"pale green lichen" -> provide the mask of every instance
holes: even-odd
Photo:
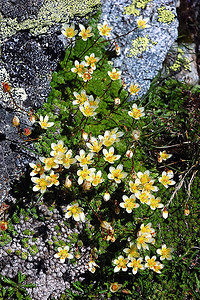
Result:
[[[163,6],[157,9],[158,13],[158,21],[164,23],[166,23],[170,24],[173,20],[174,22],[175,16],[172,11],[166,9],[165,6]]]
[[[134,2],[130,5],[126,7],[124,7],[124,11],[123,14],[131,15],[131,14],[135,16],[139,16],[140,12],[138,9],[136,9],[134,1],[132,1]]]
[[[124,7],[124,11],[123,14],[131,15],[131,14],[135,16],[139,16],[140,12],[137,8],[141,8],[144,9],[148,3],[152,1],[153,0],[133,0],[132,4],[128,5],[130,6]]]
[[[157,44],[157,42],[154,42],[150,40],[147,36],[147,35],[144,37],[139,37],[132,41],[132,46],[129,50],[129,54],[127,54],[127,57],[138,56],[136,55],[141,54],[146,51],[148,47],[152,47],[151,46],[150,44],[154,44],[153,45]]]
[[[183,49],[179,48],[177,49],[178,53],[176,61],[174,62],[172,66],[170,66],[170,69],[174,71],[181,70],[179,69],[184,68],[186,70],[191,71],[191,68],[190,61],[184,54],[184,53]]]
[[[140,8],[144,9],[147,5],[148,3],[152,1],[153,0],[135,0],[134,2],[136,3],[136,7],[139,8]]]
[[[1,23],[0,31],[1,41],[13,35],[17,32],[21,30],[29,29],[32,34],[35,35],[46,33],[50,27],[56,24],[61,23],[65,23],[69,22],[69,18],[73,18],[76,15],[83,16],[87,14],[93,10],[94,6],[100,5],[101,1],[99,0],[45,0],[43,5],[40,9],[36,18],[31,18],[24,21],[20,23],[17,20],[17,18],[13,19],[4,17],[0,12],[0,25]]]

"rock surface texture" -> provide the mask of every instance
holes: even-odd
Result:
[[[76,21],[95,10],[100,1],[94,0],[83,1],[55,0],[22,0],[8,1],[0,0],[0,20],[1,24],[0,31],[1,50],[0,65],[0,82],[7,82],[11,85],[13,94],[17,104],[27,110],[39,108],[47,98],[50,89],[51,74],[56,69],[58,62],[64,55],[64,45],[60,39],[61,29],[62,24],[72,20]],[[102,12],[101,21],[106,20],[113,28],[113,37],[123,35],[118,39],[118,43],[121,48],[121,55],[113,60],[113,66],[119,68],[127,85],[132,82],[141,85],[140,95],[146,93],[152,80],[161,68],[167,52],[171,45],[176,40],[178,22],[176,18],[175,0],[134,1],[130,0],[101,0]],[[59,239],[66,239],[71,233],[63,223],[63,213],[55,210],[51,214],[46,207],[37,207],[38,213],[44,216],[44,221],[35,221],[34,217],[26,220],[22,217],[15,226],[16,237],[6,245],[0,248],[0,274],[12,277],[20,271],[28,276],[26,281],[34,283],[38,286],[29,290],[33,300],[57,299],[69,286],[69,282],[79,278],[86,269],[84,261],[80,260],[77,265],[62,264],[52,257],[55,253],[52,246],[54,236],[59,235],[54,229],[56,225],[63,226],[63,230]],[[22,141],[18,136],[17,129],[12,126],[11,122],[14,115],[18,116],[22,121],[24,128],[31,127],[29,119],[18,109],[13,104],[8,94],[0,88],[0,202],[6,202],[11,204],[15,201],[10,190],[13,182],[19,179],[25,170],[28,163],[34,160],[34,154],[26,149],[34,150],[32,145]],[[38,253],[28,251],[24,241],[20,242],[25,236],[21,233],[27,229],[34,232],[33,236],[36,240],[28,237],[29,243],[28,247],[36,245],[38,249]],[[150,27],[143,30],[136,28],[136,20],[139,16],[150,17],[149,23]],[[82,249],[85,259],[87,256],[87,249]],[[11,248],[12,256],[7,255]],[[24,188],[29,183],[25,181]],[[126,33],[133,30],[130,34]]]

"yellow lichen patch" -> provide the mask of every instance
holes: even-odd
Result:
[[[46,33],[50,27],[57,23],[65,23],[69,22],[69,17],[72,18],[76,15],[83,16],[93,11],[94,6],[100,5],[101,1],[99,0],[72,0],[74,1],[68,0],[45,0],[43,5],[40,9],[36,18],[28,19],[20,23],[17,20],[17,18],[13,19],[4,17],[0,12],[0,21],[1,25],[0,30],[1,41],[13,35],[17,32],[21,30],[29,29],[32,34],[35,35]]]
[[[182,67],[183,68],[186,70],[191,71],[191,69],[190,60],[184,55],[184,51],[180,48],[178,48],[178,53],[176,61],[174,62],[172,66],[170,66],[170,69],[174,71],[176,71]]]
[[[174,22],[175,16],[172,12],[172,11],[166,9],[165,6],[161,6],[163,7],[157,9],[158,13],[158,21],[163,23],[167,23],[170,24],[173,20]]]
[[[141,54],[146,51],[149,46],[150,48],[150,43],[152,44],[156,44],[156,42],[154,42],[149,39],[148,39],[147,35],[144,37],[139,37],[132,41],[132,46],[129,50],[129,54],[127,54],[127,57],[138,56],[136,55]]]
[[[139,16],[140,12],[139,10],[135,8],[135,1],[132,1],[134,2],[130,5],[126,7],[124,7],[124,11],[123,14],[131,15],[131,14],[135,16]]]
[[[136,3],[136,7],[139,8],[140,8],[144,9],[148,3],[152,1],[153,0],[135,0],[134,2]]]

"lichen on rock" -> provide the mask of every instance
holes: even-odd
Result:
[[[135,16],[139,16],[140,12],[138,9],[136,9],[134,0],[133,3],[130,5],[126,7],[124,7],[124,11],[123,14],[131,15],[131,14]]]
[[[167,7],[163,6],[157,9],[158,13],[158,21],[163,23],[167,23],[169,24],[174,21],[175,17],[175,16],[171,10],[166,9],[166,8]]]
[[[132,46],[129,50],[129,53],[131,54],[127,54],[127,57],[137,56],[138,54],[142,54],[144,52],[148,49],[149,46],[150,48],[150,43],[153,44],[155,44],[156,43],[152,41],[148,38],[147,34],[145,37],[139,37],[132,41]]]
[[[20,23],[17,18],[6,17],[0,12],[0,21],[1,25],[0,30],[1,41],[13,35],[20,30],[24,30],[29,29],[32,34],[35,35],[46,33],[50,27],[58,23],[64,23],[69,22],[69,17],[72,18],[76,15],[83,16],[87,14],[92,11],[93,7],[100,4],[100,0],[85,0],[87,1],[79,0],[72,0],[74,1],[66,0],[45,0],[43,5],[39,10],[37,16],[29,18],[21,22]]]

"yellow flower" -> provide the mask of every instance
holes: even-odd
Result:
[[[163,208],[164,206],[161,202],[160,204],[161,199],[158,197],[156,198],[152,195],[151,195],[149,203],[150,208],[153,210],[155,210],[157,208]]]
[[[139,237],[138,235],[137,242],[137,247],[140,251],[141,248],[149,250],[149,245],[148,247],[147,243],[153,243],[154,241],[154,239],[150,236],[152,235],[140,235]]]
[[[92,273],[94,273],[96,271],[96,267],[99,267],[95,262],[94,260],[90,259],[88,263],[88,270]]]
[[[123,165],[121,164],[117,166],[116,169],[114,167],[110,167],[109,169],[110,173],[109,172],[108,177],[110,180],[114,180],[117,183],[121,183],[121,179],[125,178],[127,175],[127,173],[123,172],[122,173],[123,167]]]
[[[108,74],[112,81],[113,80],[117,80],[121,78],[121,73],[123,72],[119,71],[117,71],[114,67],[112,71],[113,72],[108,71]]]
[[[155,272],[160,274],[161,273],[160,270],[165,266],[159,262],[156,262],[156,263],[153,268],[153,269]]]
[[[172,260],[172,258],[171,253],[175,250],[172,248],[167,248],[165,244],[163,244],[161,249],[157,249],[157,252],[160,256],[161,254],[160,260],[165,260],[163,259]]]
[[[44,168],[41,163],[42,162],[37,161],[36,164],[32,163],[29,163],[30,167],[33,169],[31,173],[30,172],[30,176],[34,176],[38,174],[40,175],[44,174]]]
[[[133,183],[131,180],[129,183],[130,191],[133,193],[135,193],[139,191],[138,189],[139,187],[137,183]]]
[[[135,95],[136,93],[136,96],[141,89],[138,85],[138,84],[133,85],[133,83],[131,83],[131,85],[128,90],[129,91],[131,95]]]
[[[141,257],[138,259],[133,258],[131,261],[131,262],[128,263],[127,266],[133,268],[132,271],[133,274],[136,274],[138,270],[139,269],[143,270],[144,268],[144,267],[141,263],[143,259]]]
[[[110,36],[110,33],[112,29],[112,27],[108,27],[108,25],[106,21],[104,21],[103,24],[104,25],[98,24],[97,27],[99,31],[99,34],[102,36]]]
[[[71,259],[73,258],[73,255],[69,253],[69,247],[67,246],[63,247],[65,248],[59,247],[58,248],[58,252],[53,256],[56,258],[60,258],[60,262],[63,263],[64,263],[66,258]]]
[[[116,266],[114,269],[114,273],[115,272],[121,271],[119,270],[122,269],[122,271],[127,271],[127,267],[128,259],[126,259],[122,256],[120,255],[117,260],[116,258],[113,262]]]
[[[91,67],[94,71],[96,68],[96,64],[99,60],[99,58],[94,56],[96,55],[93,53],[89,56],[85,56],[85,60],[86,60],[85,66],[91,66]]]
[[[125,195],[122,196],[122,198],[124,202],[122,202],[119,204],[121,207],[126,209],[127,213],[131,213],[134,207],[135,208],[139,207],[139,204],[134,201],[136,200],[134,195],[133,194],[129,197],[128,197]]]
[[[142,17],[140,17],[136,20],[137,22],[137,24],[138,28],[142,29],[152,27],[146,23],[149,21],[149,18],[146,18],[142,19]]]
[[[76,155],[75,157],[79,162],[81,167],[85,166],[86,165],[91,164],[93,163],[92,159],[94,154],[92,153],[87,154],[87,156],[85,156],[85,152],[82,148],[79,152],[79,155]]]
[[[145,259],[146,260],[145,267],[147,268],[154,269],[155,265],[157,264],[156,260],[156,256],[153,256],[150,260],[149,256],[146,256]]]
[[[54,150],[50,152],[51,157],[52,156],[56,156],[59,152],[65,153],[67,149],[68,148],[64,147],[64,142],[61,140],[60,139],[56,145],[56,143],[52,143],[51,146],[51,148]]]
[[[77,99],[72,102],[73,105],[82,104],[88,100],[88,95],[87,97],[86,92],[85,90],[81,90],[81,94],[76,93],[78,92],[73,92],[73,93],[75,97]]]
[[[85,27],[81,24],[79,24],[79,27],[81,31],[78,35],[82,37],[83,41],[87,41],[88,38],[94,35],[95,34],[91,33],[92,28],[90,25],[86,30]]]
[[[98,106],[94,106],[90,105],[90,103],[91,102],[87,101],[85,102],[81,105],[80,106],[79,108],[83,115],[87,117],[91,117],[96,115],[98,113],[94,111],[98,108]]]
[[[166,151],[161,152],[159,153],[158,162],[162,162],[164,159],[164,161],[173,156],[171,155],[173,154],[167,154]]]
[[[39,192],[43,193],[45,192],[47,188],[51,183],[48,179],[47,181],[46,174],[45,176],[44,174],[39,177],[41,178],[36,177],[32,177],[31,179],[33,183],[34,182],[36,184],[33,188],[33,191],[41,191]]]
[[[65,25],[63,26],[63,30],[61,31],[64,36],[70,39],[72,39],[78,32],[78,30],[73,30],[75,29],[75,25],[73,24],[72,23],[71,28],[69,25]]]
[[[51,183],[47,186],[50,187],[53,185],[58,186],[59,185],[59,181],[58,180],[59,174],[54,174],[54,170],[53,172],[52,170],[49,176],[46,176],[46,180],[47,180]]]
[[[122,251],[125,252],[127,255],[128,253],[128,257],[131,261],[133,258],[136,258],[140,256],[140,255],[137,250],[137,246],[132,242],[130,242],[130,248],[126,248]]]
[[[79,175],[78,184],[80,185],[82,184],[84,180],[90,181],[91,183],[92,179],[92,175],[95,171],[95,168],[90,168],[89,170],[87,165],[85,165],[82,170],[78,170],[77,173],[78,177]]]
[[[64,156],[62,160],[62,165],[67,169],[69,169],[71,164],[73,164],[77,161],[76,160],[75,158],[71,158],[72,154],[72,150],[68,150],[68,152],[64,154]]]
[[[47,115],[43,118],[43,116],[40,116],[40,122],[39,123],[42,129],[46,129],[53,126],[54,124],[54,122],[48,122],[49,118]]]
[[[137,107],[137,104],[133,104],[132,109],[131,111],[128,111],[128,115],[134,118],[135,119],[139,119],[145,115],[145,113],[143,113],[144,109],[143,107]]]
[[[84,72],[82,76],[84,82],[86,82],[92,79],[91,72],[89,72],[88,70]]]
[[[99,141],[94,137],[91,137],[90,139],[90,143],[86,143],[86,146],[91,150],[89,151],[99,153],[99,151],[102,149],[103,141],[101,138]]]
[[[66,218],[74,217],[72,218],[76,221],[80,221],[85,222],[85,216],[83,210],[79,205],[80,204],[76,203],[72,205],[68,205],[67,207],[67,211],[68,211],[65,215]]]
[[[74,63],[75,67],[71,68],[71,70],[73,73],[77,73],[79,77],[82,77],[86,70],[85,66],[85,62],[84,61],[80,63],[79,63],[76,59]]]
[[[139,192],[135,192],[135,196],[140,200],[140,202],[144,204],[144,203],[149,204],[149,200],[151,196],[151,195],[150,193],[146,191],[141,191],[143,192],[137,191]]]
[[[104,156],[104,160],[110,163],[111,164],[112,164],[122,156],[120,155],[114,155],[114,147],[111,147],[108,152],[106,149],[103,149],[103,153],[105,157]]]
[[[136,183],[139,185],[140,184],[143,186],[151,181],[151,177],[148,175],[150,174],[149,170],[146,170],[144,173],[140,172],[137,173],[137,177],[139,178],[136,179]]]
[[[162,177],[159,178],[159,182],[163,184],[167,189],[169,185],[174,185],[176,182],[170,179],[173,178],[174,175],[172,170],[166,172],[164,172],[166,171],[162,172]]]
[[[90,106],[97,107],[98,107],[98,105],[100,101],[99,97],[98,99],[97,97],[94,101],[94,98],[91,94],[88,98],[88,103],[89,101]]]
[[[110,147],[114,142],[119,142],[119,137],[123,136],[125,134],[122,132],[118,132],[118,128],[117,127],[110,131],[108,130],[105,131],[104,136],[100,135],[99,134],[99,138],[103,140],[103,143],[106,147]]]
[[[92,178],[91,184],[92,183],[93,186],[96,186],[104,181],[104,179],[102,177],[102,172],[100,171],[98,171],[95,176],[94,172],[91,176]]]
[[[59,165],[55,163],[54,158],[55,157],[48,158],[42,157],[38,158],[45,164],[44,169],[46,171],[48,171],[53,168],[58,168],[59,166]]]
[[[154,181],[155,180],[150,180],[148,183],[144,184],[143,189],[144,191],[151,192],[151,191],[155,192],[159,190],[158,187],[154,186],[153,187]]]
[[[138,235],[147,235],[145,236],[149,235],[147,236],[151,235],[155,236],[155,229],[151,227],[152,225],[153,224],[149,223],[146,225],[142,224],[140,227],[140,232],[139,230]]]

